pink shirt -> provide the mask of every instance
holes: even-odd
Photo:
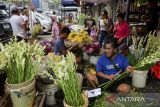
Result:
[[[113,36],[118,39],[123,38],[127,38],[129,35],[129,27],[128,23],[124,21],[125,22],[120,23],[116,23],[114,28],[116,31],[115,35]]]
[[[53,22],[52,29],[52,37],[56,39],[59,38],[59,34],[60,30],[57,22],[57,16],[53,16],[51,17]]]
[[[54,22],[52,26],[52,35],[55,39],[59,38],[59,27],[57,22]]]

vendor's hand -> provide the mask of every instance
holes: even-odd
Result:
[[[114,80],[116,76],[112,74],[108,76],[109,81],[110,80]]]
[[[134,71],[134,67],[130,66],[129,65],[126,69],[127,71],[131,73],[132,72]]]

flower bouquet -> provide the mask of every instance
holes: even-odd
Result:
[[[81,32],[71,32],[68,37],[68,40],[73,43],[77,42],[76,43],[78,42],[79,43],[82,45],[87,43],[91,43],[92,39],[88,34],[86,31],[82,30],[79,31]]]
[[[64,93],[65,97],[64,102],[64,106],[67,107],[69,106],[66,106],[67,104],[74,107],[79,107],[77,106],[87,107],[88,104],[86,102],[85,98],[81,94],[81,90],[79,81],[77,77],[76,71],[77,65],[76,67],[75,56],[71,53],[69,53],[65,56],[67,57],[62,56],[62,60],[53,62],[51,57],[51,59],[48,63],[49,67],[51,67],[56,77],[55,80],[57,83],[62,89]],[[87,105],[86,106],[82,106],[83,105]]]
[[[42,58],[44,54],[43,53],[44,48],[38,43],[34,43],[33,45],[28,44],[23,41],[19,42],[17,42],[13,40],[13,41],[8,44],[7,43],[4,47],[3,45],[0,46],[1,48],[0,57],[2,54],[3,58],[3,63],[1,63],[2,66],[6,73],[8,78],[8,82],[14,84],[15,84],[28,81],[29,80],[34,78],[34,76],[38,69]]]
[[[94,56],[98,56],[100,51],[100,47],[99,42],[94,42],[88,45],[85,45],[83,48],[84,52],[85,52],[89,55]]]
[[[158,62],[151,68],[151,75],[155,78],[159,79],[160,81],[160,61],[156,61]]]
[[[42,28],[43,27],[39,24],[36,25],[32,27],[34,28],[30,31],[33,31],[31,32],[31,36],[34,38],[37,38],[37,36],[40,32],[41,34]]]
[[[38,70],[42,59],[44,54],[43,52],[44,48],[40,45],[37,43],[32,44],[32,45],[23,41],[17,42],[15,39],[4,46],[2,45],[0,46],[1,48],[0,56],[3,56],[4,65],[2,66],[7,76],[6,85],[8,92],[9,90],[11,94],[10,94],[13,104],[14,107],[21,107],[23,104],[23,107],[28,107],[33,105],[34,99],[36,95],[35,86],[35,81],[34,77]]]
[[[51,61],[58,62],[62,60],[62,56],[54,54],[53,52],[49,52],[48,55],[49,58],[53,60]]]
[[[45,52],[46,56],[50,51],[51,53],[55,44],[55,40],[47,41],[49,40],[42,40],[40,43],[41,45],[45,47]]]

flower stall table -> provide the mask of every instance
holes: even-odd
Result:
[[[36,97],[33,107],[45,107],[45,103],[46,95],[45,93],[38,93],[38,95]]]

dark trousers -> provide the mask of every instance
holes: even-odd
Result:
[[[101,45],[104,44],[102,43],[106,44],[106,42],[109,38],[110,40],[110,37],[107,31],[100,31],[100,34],[99,43],[101,47],[105,47]]]

